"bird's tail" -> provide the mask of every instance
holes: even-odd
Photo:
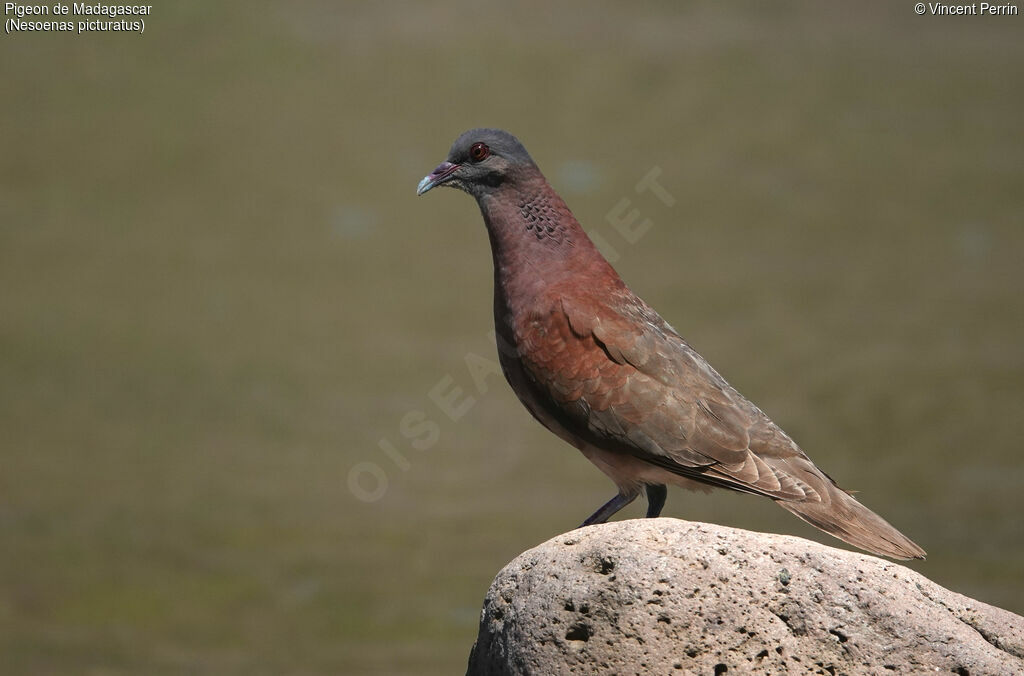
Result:
[[[896,559],[925,559],[925,551],[887,522],[837,486],[831,484],[828,488],[828,499],[821,502],[801,502],[777,500],[777,504],[817,528],[863,550]]]

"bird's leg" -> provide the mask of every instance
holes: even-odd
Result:
[[[639,490],[634,490],[627,493],[619,493],[614,497],[603,505],[594,513],[583,522],[580,527],[582,527],[605,522],[617,512],[635,500],[639,493]]]
[[[648,506],[646,518],[655,518],[659,516],[664,506],[667,495],[667,490],[665,485],[661,484],[646,484],[646,494],[648,502]]]

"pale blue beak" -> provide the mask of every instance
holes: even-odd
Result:
[[[421,180],[417,187],[417,196],[422,195],[434,187],[442,184],[449,180],[453,173],[462,166],[445,161],[443,162],[428,175]]]

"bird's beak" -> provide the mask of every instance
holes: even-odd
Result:
[[[417,187],[417,195],[422,195],[434,187],[442,184],[448,181],[454,172],[462,166],[445,161],[439,165],[428,175],[421,180]]]

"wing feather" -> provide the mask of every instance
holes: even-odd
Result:
[[[798,446],[757,408],[736,391],[655,312],[627,290],[608,299],[552,292],[548,312],[533,316],[517,329],[523,367],[536,386],[547,392],[561,409],[554,412],[582,439],[629,454],[687,478],[782,500],[821,500],[827,477],[818,471]]]

